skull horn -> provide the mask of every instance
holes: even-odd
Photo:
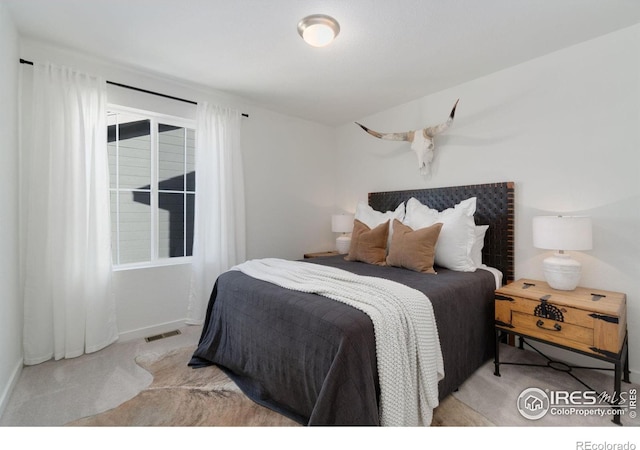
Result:
[[[361,124],[356,122],[360,127],[368,133],[377,138],[388,140],[403,141],[409,141],[409,142],[413,140],[413,131],[409,132],[397,133],[380,133],[370,129]]]
[[[455,103],[448,118],[446,122],[443,123],[436,126],[428,127],[424,129],[425,134],[431,137],[433,137],[443,132],[450,126],[453,121],[455,114],[456,109],[459,99]]]

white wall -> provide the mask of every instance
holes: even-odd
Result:
[[[502,181],[515,181],[516,221],[515,276],[542,279],[541,262],[549,253],[534,249],[531,242],[531,222],[534,215],[554,213],[578,213],[592,216],[594,225],[594,250],[575,255],[583,264],[582,285],[627,293],[630,342],[630,364],[637,380],[640,373],[640,202],[640,24],[414,101],[360,120],[364,125],[381,132],[405,131],[444,122],[456,98],[460,98],[454,125],[436,141],[436,156],[432,176],[425,178],[418,174],[415,155],[411,153],[406,143],[379,140],[365,133],[354,124],[346,124],[337,130],[337,144],[341,159],[337,179],[338,205],[353,212],[358,199],[365,199],[368,191],[423,188]]]
[[[335,192],[335,134],[334,129],[310,122],[265,111],[256,111],[243,125],[243,147],[247,149],[244,162],[245,168],[248,258],[273,257],[301,259],[306,252],[330,250],[335,249],[335,236],[331,232],[331,214],[341,211],[334,210]]]
[[[195,101],[208,101],[237,109],[250,116],[243,119],[242,140],[247,210],[247,256],[251,258],[274,256],[300,259],[305,252],[332,248],[335,239],[330,230],[330,216],[333,211],[334,193],[332,189],[334,136],[331,129],[314,123],[274,113],[251,105],[241,99],[202,87],[160,77],[92,58],[40,42],[23,39],[20,46],[20,57],[33,61],[48,61],[102,76],[108,80]],[[190,277],[190,264],[116,271],[114,275],[118,326],[121,338],[126,339],[145,336],[173,329],[182,324],[186,316],[188,289]],[[191,119],[195,118],[196,107],[192,105],[108,85],[108,101],[112,103]]]
[[[3,145],[0,149],[0,204],[2,208],[0,215],[0,416],[4,409],[13,385],[16,381],[22,366],[22,306],[19,293],[18,215],[18,120],[18,35],[13,22],[4,4],[0,2],[0,141]]]

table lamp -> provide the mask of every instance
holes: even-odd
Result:
[[[341,254],[346,254],[349,252],[351,241],[351,237],[347,234],[352,232],[353,229],[354,215],[346,214],[337,214],[332,216],[332,231],[336,233],[342,233],[336,240],[336,245],[337,251]]]
[[[535,248],[555,250],[554,255],[543,259],[543,270],[547,283],[554,289],[570,291],[575,289],[579,283],[581,272],[581,264],[564,251],[571,250],[592,250],[592,223],[590,217],[580,216],[539,216],[533,218],[533,244]]]

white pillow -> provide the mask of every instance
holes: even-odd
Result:
[[[473,246],[472,245],[471,257],[476,267],[477,268],[482,266],[482,250],[484,246],[484,240],[486,232],[490,225],[481,225],[475,227],[475,240]]]
[[[401,223],[405,216],[405,206],[404,202],[400,203],[397,208],[393,211],[380,212],[375,210],[364,201],[360,201],[357,205],[354,218],[362,222],[370,228],[372,229],[385,222],[389,221],[389,233],[387,245],[387,250],[389,248],[393,231],[393,220],[398,219]]]
[[[438,222],[443,223],[436,247],[435,264],[456,271],[474,272],[477,267],[471,256],[473,246],[476,240],[474,215],[476,208],[476,197],[472,197],[457,204],[454,208],[450,208],[440,212],[420,203],[415,197],[407,201],[405,218],[404,223],[415,230],[433,225]]]

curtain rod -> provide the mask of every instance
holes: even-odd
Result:
[[[191,104],[197,105],[197,102],[190,100],[172,96],[148,90],[127,85],[107,80],[105,83],[120,87],[145,93],[162,97]],[[35,65],[32,61],[25,60],[20,57],[20,64]],[[245,113],[241,113],[243,117],[249,117],[249,115]]]

